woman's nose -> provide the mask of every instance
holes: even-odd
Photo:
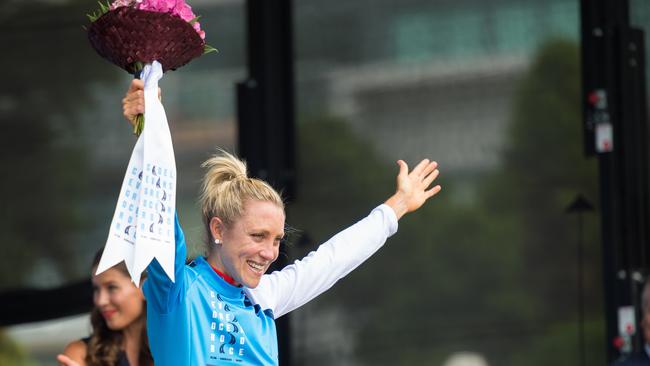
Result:
[[[95,306],[100,307],[104,305],[108,304],[108,295],[106,291],[102,290],[97,290],[94,296],[94,300]]]
[[[264,259],[272,262],[273,261],[277,258],[278,253],[278,249],[277,247],[272,245],[268,245],[260,252],[260,256]]]

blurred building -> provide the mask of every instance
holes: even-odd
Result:
[[[391,191],[397,158],[413,162],[425,156],[440,162],[444,192],[426,209],[401,223],[400,232],[370,261],[328,292],[291,315],[291,358],[295,365],[398,365],[437,364],[544,365],[564,360],[568,366],[580,363],[580,350],[588,352],[587,364],[602,364],[606,358],[600,212],[586,217],[580,229],[564,210],[578,193],[599,204],[596,160],[584,157],[580,97],[580,2],[571,0],[392,0],[363,0],[335,3],[319,0],[293,2],[293,52],[295,65],[296,157],[297,198],[288,207],[288,222],[302,231],[303,237],[289,252],[293,261],[376,205]],[[121,116],[120,101],[131,78],[93,53],[80,26],[93,3],[72,0],[44,2],[6,2],[0,5],[0,44],[5,52],[0,89],[0,117],[4,165],[8,171],[0,190],[7,200],[3,214],[0,294],[16,288],[52,288],[87,278],[91,255],[104,243],[125,167],[135,142]],[[236,83],[247,78],[247,37],[245,1],[192,1],[210,42],[220,53],[203,57],[162,78],[163,100],[172,131],[178,170],[178,207],[193,256],[203,251],[203,230],[195,199],[202,172],[198,165],[218,146],[236,150],[238,134]],[[54,365],[54,355],[68,341],[88,332],[83,316],[16,325],[7,331],[35,364]],[[540,91],[533,103],[522,90],[541,56],[576,68],[567,84]],[[644,30],[650,25],[650,11],[647,2],[629,0],[630,20]],[[525,102],[544,110],[522,119],[513,112]],[[559,40],[574,52],[545,55],[546,46]],[[584,261],[583,288],[576,281],[577,261]],[[565,111],[553,108],[566,94],[572,97]],[[583,257],[577,258],[575,244],[578,237],[586,243]],[[40,176],[33,167],[51,167]],[[508,150],[523,161],[507,159]],[[466,350],[465,361],[453,355]],[[528,132],[515,135],[516,125]],[[581,310],[576,296],[587,303]]]

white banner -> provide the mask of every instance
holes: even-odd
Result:
[[[162,66],[156,60],[150,65],[146,65],[142,73],[145,100],[144,129],[135,146],[124,178],[103,255],[98,266],[96,275],[124,260],[133,282],[139,287],[141,274],[155,257],[171,280],[174,281],[174,259],[175,253],[174,220],[176,193],[176,169],[171,136],[164,109],[158,97],[158,82],[163,76]]]

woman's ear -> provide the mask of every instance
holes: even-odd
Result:
[[[138,285],[138,289],[144,300],[144,294],[142,290],[143,288],[143,286],[147,278],[148,277],[141,277],[139,287]]]
[[[213,241],[218,240],[218,241],[222,241],[223,231],[224,226],[223,222],[220,218],[216,217],[212,217],[209,223],[209,226]]]
[[[146,279],[147,278],[140,280],[140,285],[138,289],[138,296],[142,301],[146,303],[146,298],[142,290],[144,283]]]

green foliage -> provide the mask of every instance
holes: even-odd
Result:
[[[27,285],[34,270],[45,264],[53,264],[51,269],[64,279],[76,278],[78,274],[75,239],[90,218],[83,210],[83,202],[90,183],[88,168],[88,150],[78,133],[80,123],[90,124],[94,122],[78,118],[95,102],[88,90],[99,83],[118,81],[115,71],[97,56],[88,43],[85,33],[79,26],[43,28],[42,24],[50,24],[53,18],[65,24],[82,24],[77,15],[83,14],[86,6],[82,3],[65,6],[28,2],[17,4],[14,15],[6,20],[3,36],[4,56],[0,60],[0,66],[8,75],[0,86],[3,106],[0,110],[0,144],[4,152],[0,155],[0,163],[7,175],[0,181],[3,203],[0,212],[0,231],[3,255],[0,259],[0,289]],[[119,101],[115,101],[115,109],[119,111]],[[15,60],[22,60],[19,68]],[[95,248],[99,243],[90,243]]]
[[[574,313],[561,302],[548,302],[548,299],[575,299],[575,287],[557,285],[576,277],[575,268],[578,237],[576,229],[578,219],[563,212],[579,192],[592,200],[598,198],[596,161],[585,158],[582,152],[581,117],[580,107],[578,47],[571,41],[551,40],[540,48],[527,76],[522,80],[515,101],[508,146],[503,156],[504,166],[501,173],[495,176],[485,195],[490,205],[499,202],[503,202],[503,209],[516,215],[526,235],[523,239],[524,260],[528,268],[541,268],[545,271],[531,271],[527,276],[539,304],[545,305],[536,310],[546,318],[569,318]],[[585,216],[584,244],[590,259],[587,275],[593,285],[599,283],[598,261],[592,260],[599,256],[598,225],[595,215]],[[599,303],[599,292],[592,286],[590,303]]]
[[[203,54],[205,54],[213,52],[218,52],[218,49],[215,48],[209,45],[205,44]]]
[[[520,81],[500,166],[484,175],[473,177],[477,201],[461,205],[450,199],[467,178],[441,175],[443,191],[429,203],[400,222],[400,230],[380,252],[321,297],[316,308],[342,304],[351,318],[364,319],[348,330],[357,334],[355,356],[365,364],[384,365],[440,364],[451,352],[469,350],[485,354],[491,365],[540,365],[563,360],[575,365],[577,350],[577,290],[576,286],[577,218],[564,212],[578,192],[594,200],[597,196],[596,165],[582,156],[578,47],[570,41],[552,40],[540,48],[528,72]],[[299,126],[299,197],[289,210],[288,220],[318,243],[353,222],[392,193],[397,168],[383,162],[373,146],[352,132],[345,121],[320,117],[304,120]],[[585,279],[584,297],[588,322],[586,333],[591,365],[602,361],[602,333],[602,315],[599,265],[600,255],[596,214],[583,214],[584,223]],[[294,248],[297,258],[314,247]]]
[[[577,214],[568,214],[564,212],[578,193],[594,200],[598,198],[596,161],[585,158],[582,151],[579,50],[574,42],[558,39],[549,41],[539,49],[528,74],[522,80],[515,100],[508,147],[503,153],[504,164],[502,171],[492,177],[484,195],[487,204],[491,206],[500,203],[504,214],[516,220],[522,229],[522,264],[526,269],[527,294],[532,302],[531,314],[536,314],[531,320],[539,324],[539,333],[530,337],[528,346],[513,354],[513,366],[527,360],[526,364],[535,365],[548,364],[548,355],[553,354],[553,364],[577,365],[575,356],[578,352],[576,324],[577,296],[583,296],[587,318],[597,325],[602,319],[602,296],[600,268],[600,246],[597,216],[592,213],[582,213],[584,225],[582,233],[577,230],[578,220]],[[586,334],[590,347],[586,352],[594,357],[587,364],[597,364],[604,361],[602,350],[604,340],[602,329],[590,324]],[[584,273],[577,274],[577,245],[584,246]],[[576,286],[578,275],[583,275],[585,286],[580,294]]]
[[[510,364],[515,365],[540,366],[547,366],[552,358],[554,366],[570,366],[581,365],[582,346],[578,341],[578,327],[576,323],[563,322],[549,324],[544,327],[543,333],[533,338],[526,349],[511,354],[512,358]],[[588,320],[584,325],[584,349],[585,365],[604,365],[606,358],[603,342],[605,338],[605,327],[601,318],[597,320]]]
[[[367,320],[359,335],[357,352],[370,364],[385,364],[387,355],[393,364],[422,364],[414,361],[417,357],[443,359],[445,349],[462,339],[462,344],[480,346],[483,332],[495,325],[514,327],[527,318],[522,310],[530,307],[529,299],[520,291],[522,274],[516,245],[503,240],[504,236],[513,236],[518,232],[514,220],[506,220],[495,226],[494,216],[475,208],[455,207],[450,201],[455,186],[452,179],[446,179],[442,194],[400,223],[401,229],[380,252],[321,298],[319,303],[326,307],[329,302],[344,302],[352,312],[361,311],[359,315]],[[300,124],[301,157],[306,159],[300,161],[300,186],[306,190],[298,193],[299,198],[289,211],[289,223],[302,229],[318,242],[353,222],[392,193],[397,167],[382,163],[371,145],[361,140],[348,129],[343,121],[332,119],[318,119]],[[398,335],[402,346],[396,354],[393,338]],[[336,209],[314,210],[313,207],[331,207]]]
[[[26,354],[7,334],[3,329],[0,329],[0,365],[13,366],[36,366],[33,362],[29,361]]]
[[[111,1],[107,0],[105,5],[100,1],[98,1],[100,8],[92,13],[86,15],[88,18],[90,22],[94,22],[103,15],[107,13],[110,9],[110,2]]]

